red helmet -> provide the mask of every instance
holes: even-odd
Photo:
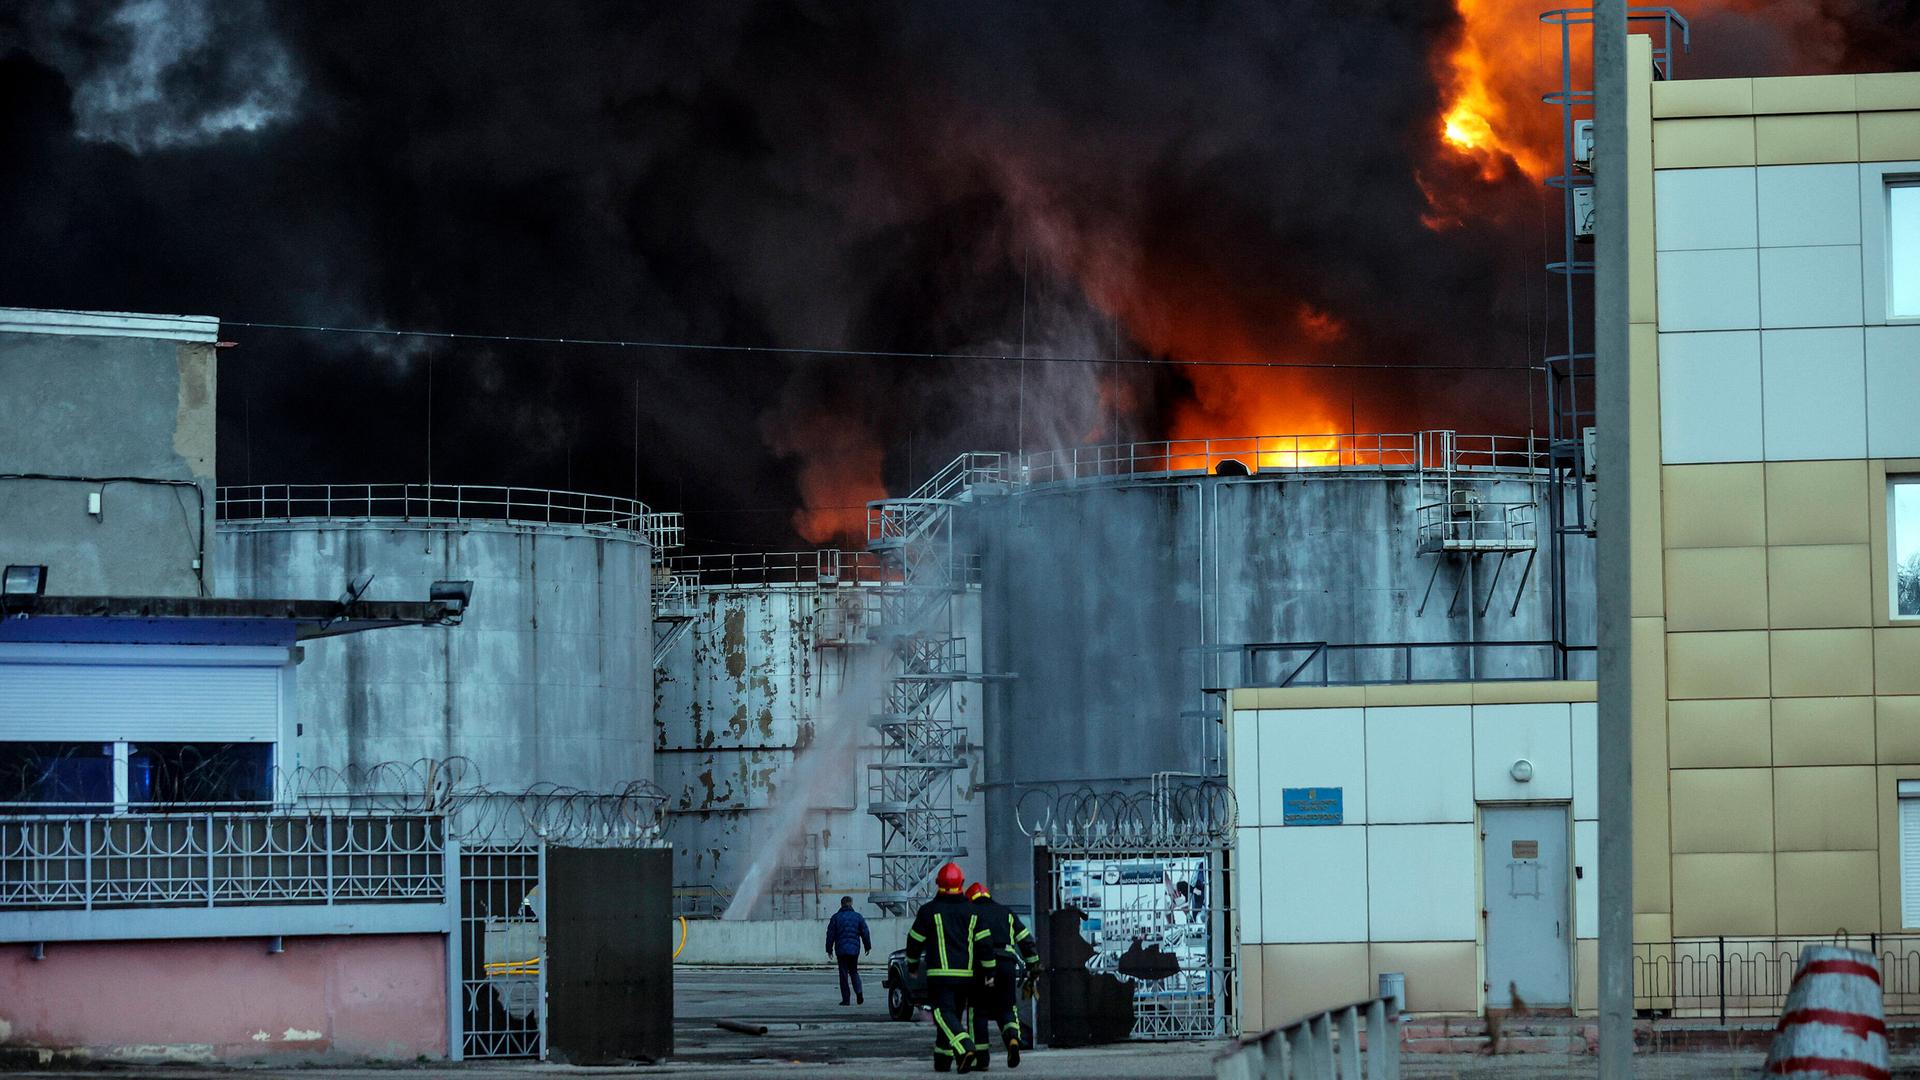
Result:
[[[967,887],[966,893],[967,899],[972,900],[983,898],[990,898],[990,893],[987,887],[982,883],[976,882]]]
[[[949,862],[941,867],[936,876],[936,883],[938,891],[942,894],[959,894],[965,885],[965,876],[962,870],[955,863]]]

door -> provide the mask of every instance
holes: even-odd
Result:
[[[547,1044],[551,1060],[579,1065],[602,1065],[659,1060],[671,1054],[673,1043],[672,936],[662,930],[671,924],[672,851],[664,848],[628,849],[590,849],[551,847],[546,856],[546,952],[552,968],[545,978],[550,1030]]]
[[[1571,1005],[1570,959],[1573,929],[1570,895],[1568,808],[1564,805],[1539,806],[1482,806],[1485,930],[1486,1005],[1489,1009],[1528,1008],[1564,1009]],[[1523,1005],[1513,1002],[1516,992]]]

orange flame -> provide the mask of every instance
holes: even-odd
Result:
[[[1462,31],[1435,64],[1444,104],[1437,122],[1437,134],[1444,147],[1475,165],[1481,181],[1495,183],[1516,169],[1537,181],[1547,176],[1557,155],[1556,115],[1539,101],[1550,79],[1549,66],[1537,60],[1543,41],[1537,0],[1456,0]]]

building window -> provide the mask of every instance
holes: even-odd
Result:
[[[1887,222],[1888,318],[1920,318],[1920,179],[1908,177],[1888,185]]]
[[[1902,779],[1898,784],[1899,865],[1902,914],[1902,927],[1920,926],[1920,781]]]
[[[271,796],[270,778],[271,746],[263,743],[216,744],[212,743],[130,744],[128,755],[127,801],[137,809],[166,811],[268,803]]]
[[[265,807],[272,803],[272,743],[97,743],[0,742],[0,812],[29,814],[133,812],[158,813]]]
[[[1897,618],[1920,618],[1920,476],[1900,476],[1889,479],[1888,511],[1892,615]]]
[[[110,743],[0,742],[0,808],[12,813],[37,813],[93,811],[111,807],[114,797],[114,746]]]

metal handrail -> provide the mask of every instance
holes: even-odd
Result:
[[[1214,1059],[1214,1074],[1217,1080],[1358,1080],[1362,1079],[1361,1024],[1365,1025],[1365,1080],[1398,1080],[1401,1074],[1399,1034],[1395,1023],[1399,1010],[1397,999],[1380,997],[1315,1013],[1255,1035],[1242,1037],[1234,1048]]]
[[[1475,656],[1517,650],[1562,656],[1595,653],[1595,646],[1565,644],[1548,639],[1517,640],[1331,643],[1323,641],[1281,642],[1255,642],[1210,647],[1200,651],[1242,653],[1240,687],[1283,687],[1394,684],[1428,681],[1415,675],[1416,657],[1457,655],[1470,650]],[[1344,662],[1355,654],[1381,654],[1398,654],[1400,661],[1384,678],[1334,679],[1331,670],[1336,657]],[[1294,655],[1302,658],[1279,680],[1263,680],[1258,673],[1263,658],[1270,657],[1285,665]],[[1559,678],[1555,664],[1547,663],[1539,676],[1500,675],[1501,681],[1544,681]]]
[[[654,513],[645,504],[630,498],[581,492],[511,486],[395,483],[391,484],[290,484],[229,486],[216,489],[216,515],[221,522],[254,523],[388,519],[431,521],[500,521],[524,524],[573,525],[606,528],[643,536],[660,547],[678,546],[685,532],[678,513]]]
[[[1062,449],[1026,454],[1015,463],[1012,476],[1020,483],[1033,485],[1118,476],[1215,473],[1230,462],[1254,474],[1280,472],[1298,475],[1344,475],[1352,473],[1393,473],[1451,468],[1460,469],[1535,472],[1545,469],[1549,450],[1546,440],[1530,435],[1461,435],[1450,432],[1413,432],[1409,433],[1334,433],[1161,440]]]

